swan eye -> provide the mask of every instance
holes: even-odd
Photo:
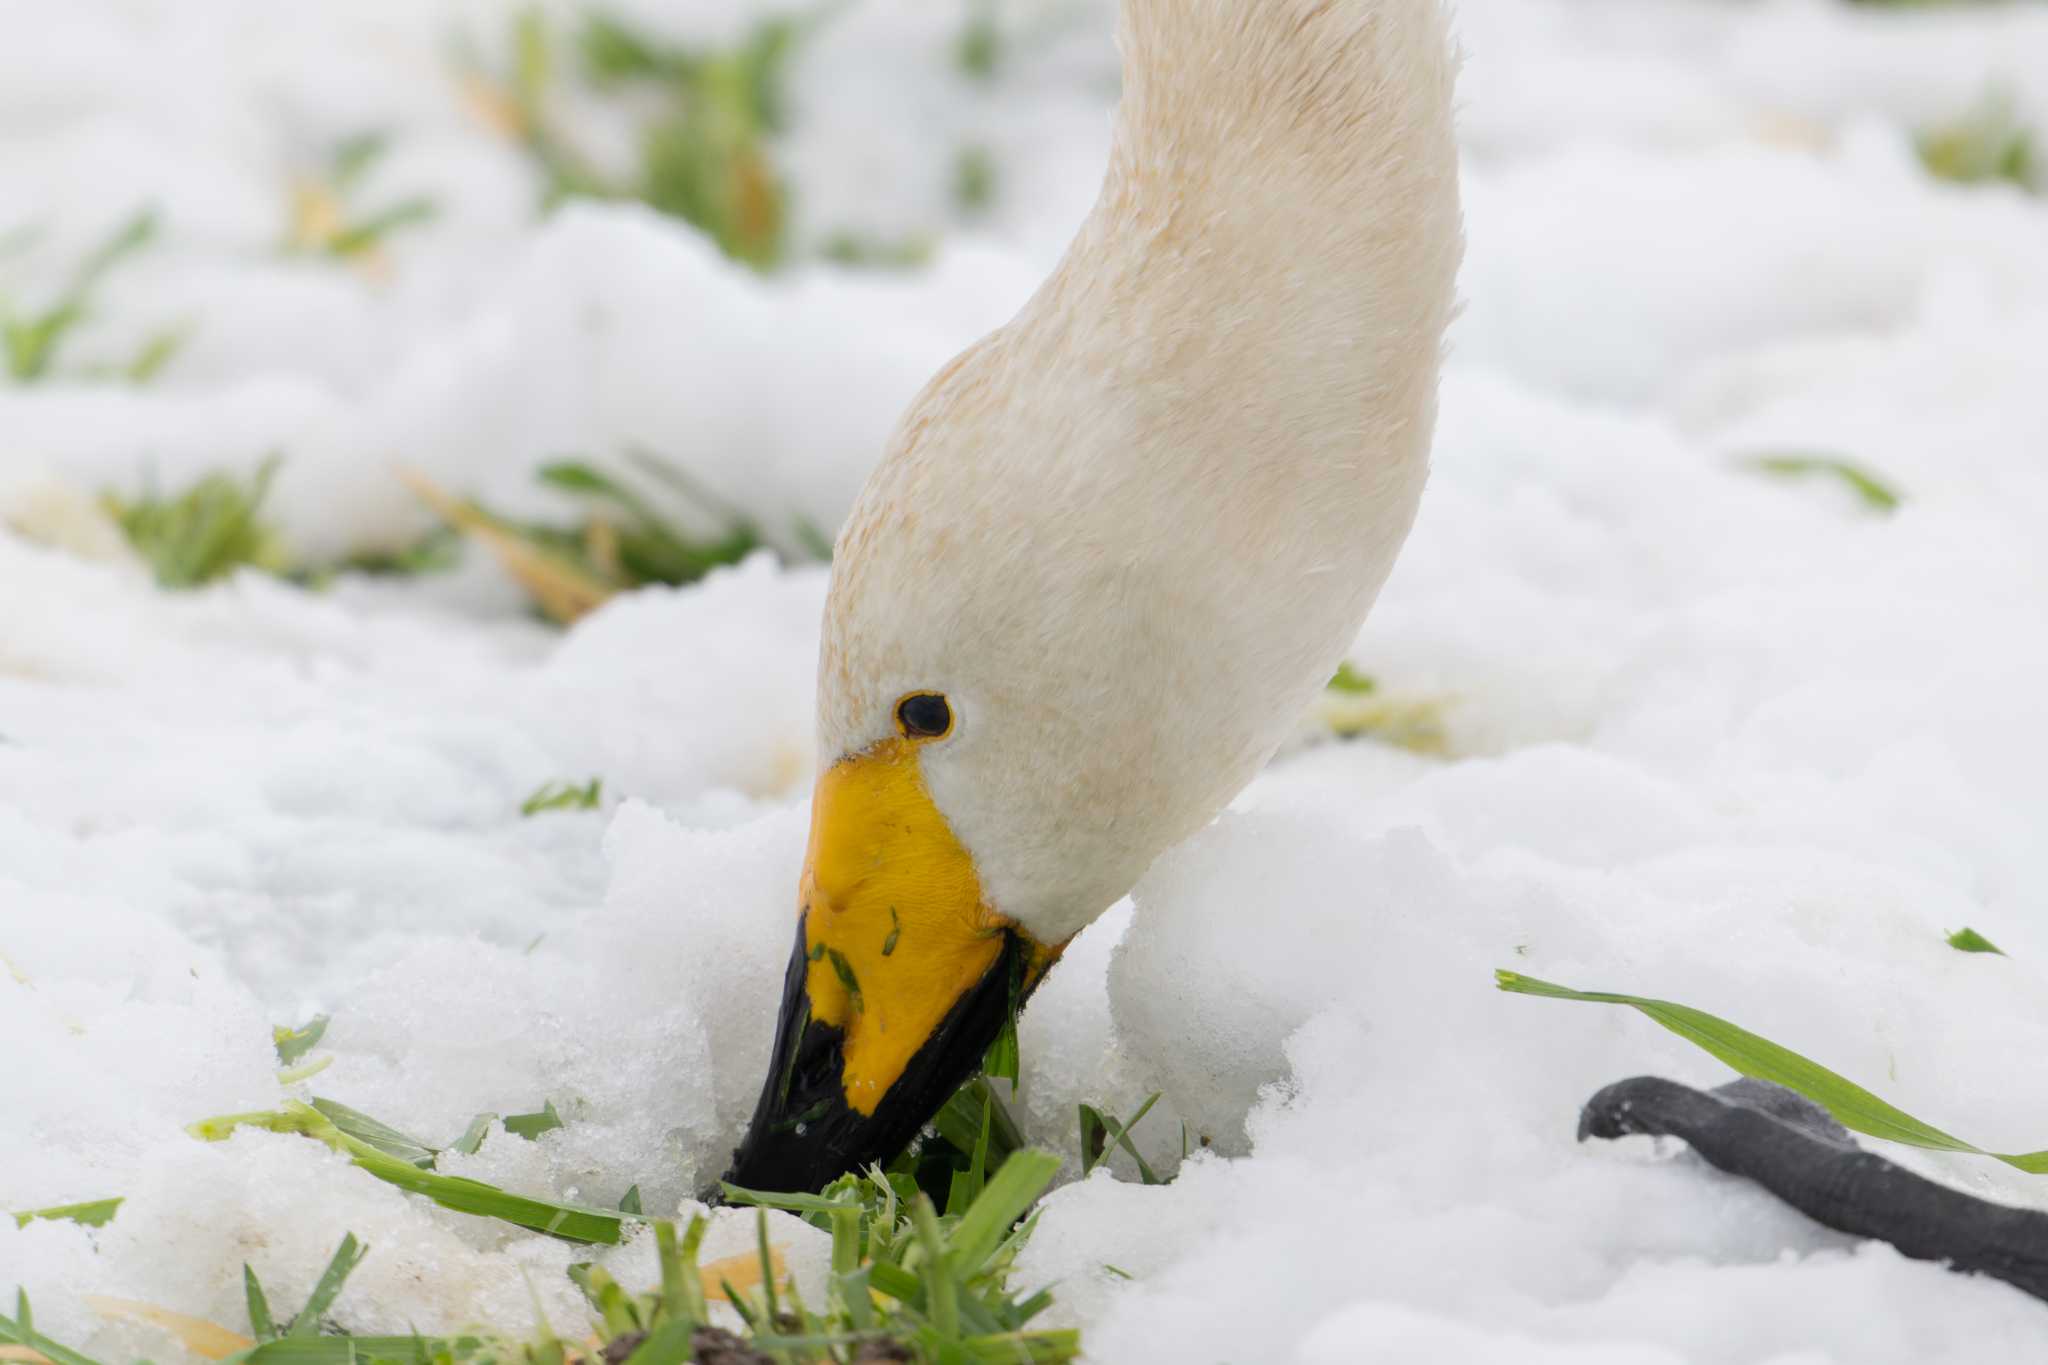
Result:
[[[948,701],[942,694],[926,692],[912,694],[902,699],[897,705],[896,716],[899,729],[904,736],[910,738],[937,738],[949,732],[954,721]]]

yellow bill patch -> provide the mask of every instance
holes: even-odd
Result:
[[[843,1083],[847,1104],[870,1116],[882,1098],[959,999],[980,981],[1002,952],[1004,923],[985,906],[971,857],[954,835],[924,786],[916,743],[894,738],[838,762],[817,779],[809,847],[800,893],[805,912],[807,957],[806,984],[812,1019],[843,1030]]]

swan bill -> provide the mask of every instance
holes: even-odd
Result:
[[[747,1189],[814,1191],[845,1172],[894,1157],[971,1074],[1055,955],[987,906],[973,862],[926,791],[915,741],[891,738],[840,760],[819,777],[814,795],[810,841],[800,888],[800,916],[785,978],[770,1066],[752,1119],[726,1180]]]

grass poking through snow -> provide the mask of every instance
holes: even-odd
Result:
[[[132,501],[108,492],[102,503],[163,588],[194,589],[247,565],[279,574],[288,566],[279,535],[259,515],[280,460],[274,456],[263,461],[248,479],[222,472],[205,475],[180,493],[163,493],[151,486]]]
[[[335,1311],[348,1278],[370,1252],[346,1236],[301,1309],[278,1316],[253,1266],[244,1266],[247,1335],[155,1305],[93,1300],[100,1312],[157,1326],[201,1355],[239,1365],[466,1365],[470,1362],[516,1362],[520,1365],[680,1365],[692,1361],[744,1365],[849,1365],[866,1360],[972,1365],[1070,1361],[1080,1353],[1079,1333],[1030,1327],[1052,1300],[1048,1291],[1019,1295],[1009,1288],[1013,1262],[1035,1226],[1030,1210],[1062,1165],[1051,1153],[1026,1148],[984,1081],[963,1088],[939,1123],[939,1145],[971,1153],[949,1181],[943,1209],[923,1187],[913,1161],[843,1177],[815,1196],[765,1193],[724,1186],[728,1202],[759,1207],[756,1252],[706,1266],[697,1257],[709,1221],[697,1215],[684,1224],[644,1217],[635,1185],[612,1211],[538,1200],[434,1170],[441,1151],[332,1101],[288,1102],[276,1111],[225,1116],[192,1125],[195,1135],[217,1140],[246,1125],[302,1134],[342,1151],[366,1172],[462,1213],[498,1218],[577,1243],[612,1244],[634,1235],[655,1238],[659,1285],[633,1294],[596,1264],[577,1263],[568,1272],[588,1302],[589,1320],[577,1341],[563,1341],[546,1323],[531,1333],[483,1331],[456,1337],[357,1337],[340,1328]],[[786,1210],[831,1235],[831,1268],[819,1302],[807,1301],[772,1242],[765,1209]],[[25,1294],[12,1318],[0,1316],[0,1336],[27,1365],[98,1365],[36,1331]],[[564,1124],[551,1102],[540,1113],[507,1118],[506,1129],[529,1139]],[[280,1056],[319,1041],[311,1025],[277,1033]],[[482,1116],[451,1149],[474,1151],[490,1116]],[[28,1215],[84,1217],[83,1206]],[[110,1201],[93,1221],[104,1222],[119,1201]]]
[[[131,216],[76,266],[70,279],[50,303],[40,308],[23,312],[7,299],[0,299],[0,359],[4,359],[6,372],[16,383],[27,384],[54,378],[65,341],[90,317],[95,293],[114,268],[154,242],[160,226],[155,211],[145,209]],[[120,377],[137,384],[149,381],[171,360],[185,339],[182,328],[170,328],[150,335],[130,361],[90,377]]]
[[[1134,1160],[1143,1185],[1157,1185],[1166,1183],[1144,1158],[1128,1135],[1161,1098],[1160,1092],[1154,1092],[1145,1099],[1130,1119],[1121,1122],[1105,1115],[1095,1107],[1084,1103],[1078,1106],[1079,1127],[1084,1176],[1090,1173],[1120,1146]]]
[[[732,259],[766,271],[782,263],[786,253],[787,189],[768,152],[768,141],[784,124],[783,80],[789,57],[812,20],[781,17],[762,21],[730,49],[710,49],[667,43],[615,16],[594,15],[566,42],[538,9],[522,12],[513,25],[510,70],[495,77],[473,68],[468,83],[472,101],[490,121],[518,141],[540,169],[550,201],[571,197],[636,199],[700,228]],[[640,155],[633,175],[607,173],[575,145],[557,111],[565,93],[636,113]]]
[[[1835,1072],[1791,1050],[1701,1010],[1673,1002],[1616,993],[1581,991],[1499,969],[1495,978],[1501,991],[1554,999],[1623,1005],[1633,1008],[1747,1076],[1782,1085],[1822,1105],[1845,1127],[1871,1136],[1925,1149],[1986,1156],[2032,1174],[2048,1173],[2048,1151],[2013,1154],[1990,1152],[1915,1118]]]
[[[1936,177],[1960,184],[2006,183],[2033,193],[2048,193],[2048,169],[2033,130],[2020,120],[2010,95],[1994,90],[1963,115],[1923,131],[1916,139],[1916,148],[1924,166]]]
[[[549,782],[539,788],[520,805],[521,817],[530,817],[544,812],[570,810],[594,810],[600,807],[602,799],[602,778],[593,777],[586,783],[580,785],[567,782]]]
[[[735,564],[764,544],[755,524],[676,465],[644,451],[632,451],[627,457],[645,483],[633,482],[581,460],[560,460],[540,467],[538,481],[582,506],[583,520],[570,525],[522,522],[496,514],[475,501],[457,498],[418,473],[404,474],[405,482],[448,526],[484,544],[548,619],[567,625],[619,593],[650,584],[682,585],[696,581],[715,568]]]
[[[1784,479],[1831,478],[1849,489],[1871,511],[1887,514],[1901,506],[1902,496],[1893,486],[1861,465],[1842,457],[1823,454],[1787,453],[1758,456],[1746,462],[1748,467],[1760,473]]]
[[[11,1215],[17,1227],[25,1227],[32,1221],[68,1221],[84,1226],[101,1226],[111,1221],[124,1201],[118,1197],[109,1199],[97,1200],[23,1211]]]
[[[385,267],[384,249],[389,238],[400,230],[431,221],[440,212],[436,201],[425,195],[408,196],[369,207],[361,204],[361,185],[389,149],[388,138],[372,131],[343,140],[333,149],[321,171],[295,181],[286,250],[328,256],[378,269]]]
[[[2004,955],[2003,951],[1982,934],[1971,928],[1966,927],[1947,936],[1946,941],[1951,947],[1964,952]]]

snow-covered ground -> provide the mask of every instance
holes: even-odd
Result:
[[[1352,657],[1391,690],[1444,703],[1451,757],[1356,742],[1295,750],[1075,945],[1025,1017],[1026,1105],[1033,1138],[1071,1155],[1077,1101],[1125,1112],[1164,1092],[1138,1136],[1170,1166],[1185,1123],[1213,1145],[1161,1189],[1102,1172],[1055,1192],[1022,1265],[1102,1361],[1975,1363],[2040,1357],[2048,1307],[1824,1231],[1678,1151],[1574,1142],[1576,1107],[1602,1083],[1648,1071],[1711,1084],[1726,1072],[1636,1014],[1499,995],[1491,969],[1688,1001],[1797,1047],[1950,1130],[2002,1151],[2048,1142],[2048,202],[1927,177],[1910,136],[2004,88],[2021,120],[2048,129],[2048,6],[1888,11],[1818,0],[1459,0],[1470,249],[1431,487],[1409,548]],[[0,1220],[0,1295],[26,1285],[44,1330],[111,1359],[177,1356],[163,1336],[97,1316],[82,1295],[102,1292],[241,1324],[241,1262],[295,1300],[346,1230],[374,1246],[335,1315],[365,1331],[576,1316],[565,1245],[436,1210],[292,1136],[194,1142],[183,1124],[280,1101],[270,1026],[331,1013],[317,1090],[430,1139],[552,1099],[570,1122],[536,1142],[490,1141],[460,1169],[537,1193],[667,1211],[720,1166],[754,1098],[795,907],[822,571],[757,559],[697,586],[624,597],[562,635],[530,622],[479,556],[454,577],[304,591],[251,572],[194,595],[161,594],[136,565],[78,554],[85,496],[285,456],[272,510],[303,557],[403,542],[427,524],[393,466],[535,511],[532,468],[557,453],[661,449],[770,529],[837,522],[900,405],[938,362],[1019,305],[1085,208],[1098,176],[1115,76],[1105,5],[1022,2],[992,82],[949,60],[964,10],[930,0],[861,0],[802,50],[782,162],[797,190],[797,233],[940,234],[929,270],[747,272],[682,225],[631,205],[535,212],[536,173],[452,77],[460,53],[500,64],[514,8],[498,1],[0,2],[0,297],[26,308],[139,203],[159,205],[163,238],[112,273],[56,379],[1,389],[0,612],[0,1129],[0,1210],[125,1196],[111,1226]],[[439,216],[393,236],[379,270],[281,254],[293,177],[341,138],[389,131],[366,196],[434,195]],[[1904,497],[1879,516],[1834,481],[1767,479],[1743,462],[1786,451],[1850,456]],[[2048,1207],[2048,1187],[1991,1162],[1895,1153],[1914,1167],[1994,1197]],[[637,0],[625,9],[687,37],[730,40],[758,6]],[[189,340],[146,388],[79,378],[171,325]],[[991,149],[995,205],[963,225],[944,190],[964,142]],[[520,818],[540,783],[598,775],[605,808]],[[1943,934],[1968,924],[2011,956],[1956,953]],[[781,1222],[794,1261],[816,1256],[803,1227]],[[644,1277],[645,1246],[611,1256]]]

